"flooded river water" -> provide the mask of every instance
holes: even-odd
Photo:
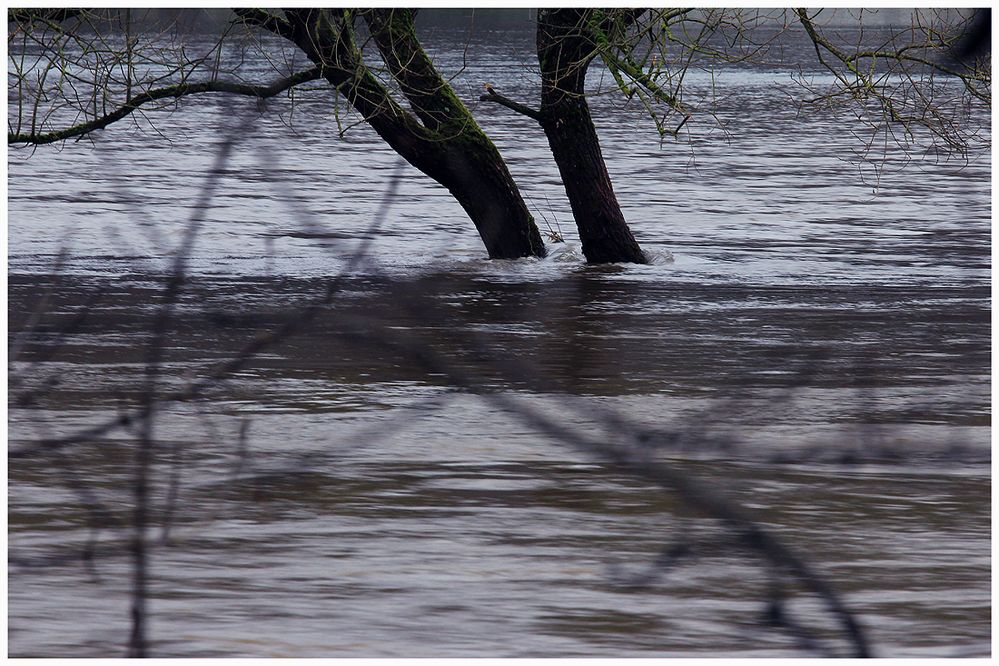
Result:
[[[130,628],[130,540],[136,429],[116,428],[53,452],[36,444],[110,421],[137,405],[145,391],[145,363],[171,262],[223,137],[244,117],[252,117],[223,172],[189,259],[189,273],[167,327],[160,391],[183,391],[260,335],[303,317],[302,310],[332,294],[308,324],[209,387],[194,401],[163,403],[156,415],[152,455],[148,619],[153,657],[786,656],[801,654],[800,635],[767,625],[771,573],[755,556],[726,542],[728,527],[672,492],[542,429],[527,411],[601,442],[643,432],[658,463],[729,499],[808,563],[843,597],[878,656],[985,656],[990,652],[990,161],[987,152],[958,162],[885,153],[879,183],[852,161],[859,140],[839,117],[798,115],[774,89],[775,71],[742,69],[716,72],[718,125],[692,123],[687,143],[661,143],[640,112],[607,95],[594,97],[596,120],[615,188],[636,237],[654,261],[646,266],[586,267],[544,135],[526,119],[484,104],[475,109],[532,204],[567,239],[542,260],[488,261],[471,224],[448,193],[399,160],[363,125],[339,140],[327,97],[308,94],[294,110],[279,100],[257,118],[252,105],[193,98],[154,118],[159,134],[112,126],[88,142],[10,152],[8,254],[9,344],[8,655],[101,658],[123,655]],[[524,102],[536,98],[527,35],[474,40],[455,88],[472,105],[484,80]],[[833,619],[807,591],[790,588],[789,610],[830,646],[845,650]],[[690,555],[640,586],[623,584],[676,542],[690,545]],[[444,71],[458,71],[464,40],[441,32],[436,48]],[[394,173],[402,174],[375,233],[370,232]],[[351,266],[363,241],[371,261]]]

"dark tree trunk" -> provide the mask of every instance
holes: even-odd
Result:
[[[507,259],[545,255],[545,249],[537,226],[499,152],[436,69],[416,38],[412,10],[365,10],[362,14],[389,70],[413,109],[413,114],[402,108],[365,65],[353,34],[354,13],[350,10],[290,10],[285,10],[291,29],[291,39],[322,69],[324,77],[340,90],[384,141],[412,165],[448,189],[470,217],[485,244],[489,257]]]
[[[562,179],[577,225],[584,255],[589,263],[629,262],[634,263],[647,263],[647,259],[629,229],[613,190],[584,93],[586,71],[594,56],[593,43],[586,23],[594,18],[590,9],[539,9],[537,40],[538,55],[542,74],[540,119]]]

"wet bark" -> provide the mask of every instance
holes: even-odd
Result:
[[[475,225],[491,258],[515,258],[545,255],[545,248],[538,230],[500,153],[433,65],[416,37],[412,10],[366,10],[361,13],[387,66],[414,111],[405,110],[365,65],[353,33],[356,14],[350,10],[288,10],[289,36],[322,71],[324,77],[340,90],[384,141],[412,165],[445,187],[455,197]]]
[[[629,228],[617,201],[603,157],[584,91],[586,72],[595,54],[593,39],[587,23],[594,19],[592,9],[549,9],[539,11],[537,38],[537,47],[542,76],[540,119],[562,179],[577,225],[584,255],[589,263],[608,263],[615,262],[648,263],[646,258]]]

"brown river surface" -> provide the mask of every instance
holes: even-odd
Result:
[[[469,220],[445,191],[407,167],[363,125],[339,140],[324,93],[303,96],[289,129],[287,100],[258,117],[252,105],[200,98],[154,118],[160,134],[113,126],[88,141],[9,154],[8,654],[13,657],[124,656],[130,625],[132,560],[129,554],[138,428],[114,428],[52,451],[38,444],[108,422],[142,402],[147,354],[173,258],[223,137],[244,120],[188,259],[188,275],[165,326],[159,392],[181,391],[330,293],[307,326],[264,350],[192,400],[159,405],[151,446],[148,627],[152,657],[370,657],[801,656],[801,635],[766,622],[772,571],[752,552],[732,546],[729,526],[674,491],[628,472],[554,427],[600,442],[646,441],[650,459],[743,510],[820,575],[858,618],[875,656],[988,656],[991,648],[990,155],[958,161],[885,152],[878,186],[853,160],[859,139],[836,116],[800,116],[773,87],[781,72],[743,68],[691,74],[691,87],[718,85],[717,124],[693,123],[686,141],[661,143],[639,111],[609,96],[594,97],[596,121],[616,192],[651,265],[586,267],[545,138],[529,121],[488,105],[474,109],[534,207],[567,237],[544,260],[487,261]],[[454,85],[472,106],[485,79],[519,100],[537,96],[525,34],[483,35],[465,53],[462,35],[441,32],[433,39],[443,70],[462,71]],[[834,619],[807,589],[789,586],[786,609],[832,652],[849,651]],[[687,556],[644,577],[670,543],[690,546]],[[396,172],[398,193],[385,200]]]

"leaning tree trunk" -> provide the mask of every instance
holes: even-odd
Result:
[[[578,227],[583,253],[589,263],[629,262],[634,263],[647,263],[647,259],[630,231],[615,195],[603,157],[584,91],[586,71],[594,56],[593,44],[586,24],[592,17],[589,9],[551,9],[538,11],[537,47],[542,76],[540,120],[557,165]]]
[[[322,69],[323,76],[339,89],[385,142],[412,165],[448,189],[470,217],[485,244],[489,257],[506,259],[545,255],[545,248],[536,225],[500,153],[432,63],[415,36],[414,10],[364,10],[360,12],[391,74],[410,103],[412,114],[401,106],[366,66],[353,33],[354,10],[288,10],[288,36]]]

